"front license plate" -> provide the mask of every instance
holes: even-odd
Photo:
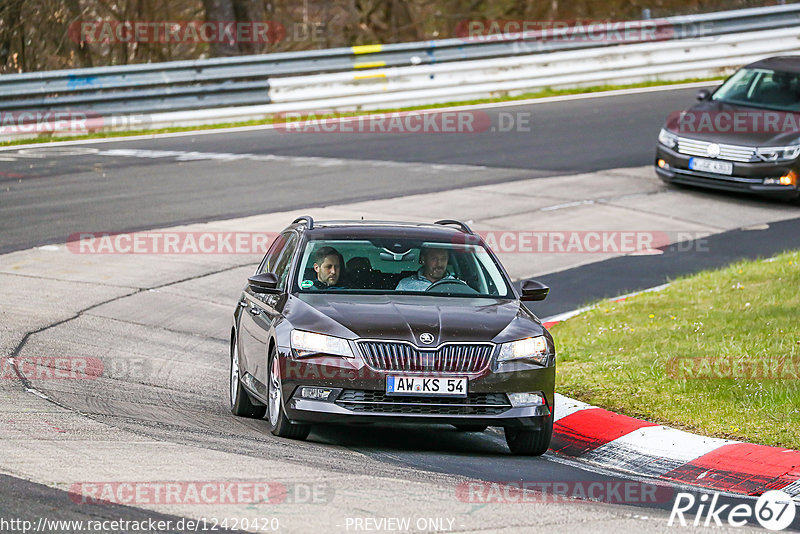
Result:
[[[386,383],[386,395],[440,396],[467,397],[467,392],[468,378],[464,377],[438,377],[434,378],[426,377],[392,376],[388,376]]]
[[[733,164],[729,162],[700,158],[691,158],[689,161],[689,169],[694,170],[726,175],[732,175],[733,171]]]

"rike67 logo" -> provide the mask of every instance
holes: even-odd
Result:
[[[795,518],[796,506],[791,496],[785,492],[777,490],[772,490],[764,493],[755,501],[754,505],[747,503],[741,503],[733,505],[719,503],[720,493],[709,494],[703,493],[698,497],[690,493],[678,493],[675,500],[668,522],[669,526],[679,525],[684,527],[689,526],[712,526],[722,527],[726,522],[729,526],[738,527],[757,523],[762,527],[769,530],[776,531],[785,529],[791,525]]]

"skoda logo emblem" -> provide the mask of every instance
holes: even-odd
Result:
[[[720,148],[719,144],[713,143],[712,143],[707,146],[706,151],[708,156],[716,158],[720,155]]]
[[[433,343],[434,339],[433,335],[429,333],[423,333],[419,335],[419,341],[423,344],[429,345],[429,344]]]

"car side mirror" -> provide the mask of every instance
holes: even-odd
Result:
[[[709,99],[711,95],[711,92],[707,89],[700,89],[697,93],[695,98],[699,101],[705,101]]]
[[[522,295],[520,298],[521,301],[540,301],[545,300],[549,292],[549,287],[535,280],[529,280],[522,283],[521,290]]]
[[[277,289],[278,281],[277,277],[274,273],[268,272],[248,277],[248,284],[250,289],[255,293],[271,293],[275,294],[281,292]]]

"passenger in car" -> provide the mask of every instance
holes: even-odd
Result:
[[[342,288],[338,284],[342,273],[343,259],[342,255],[335,248],[328,246],[324,246],[317,250],[314,255],[315,260],[313,268],[318,278],[313,283],[313,288],[318,289]]]

